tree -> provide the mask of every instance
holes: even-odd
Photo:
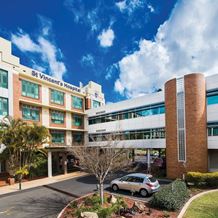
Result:
[[[0,123],[0,144],[4,144],[5,148],[3,152],[3,156],[7,156],[8,160],[9,172],[10,176],[14,177],[16,174],[18,177],[20,190],[21,188],[21,184],[23,175],[29,174],[30,167],[34,164],[34,153],[40,148],[38,147],[45,143],[48,143],[50,139],[50,135],[48,129],[43,126],[39,126],[35,124],[29,125],[20,119],[14,119],[10,117],[5,117]]]
[[[16,173],[16,170],[19,169],[20,165],[20,158],[21,160],[20,153],[21,149],[23,149],[25,145],[24,140],[24,133],[23,131],[26,127],[26,123],[25,123],[20,119],[13,119],[10,117],[6,117],[1,120],[0,125],[0,143],[4,145],[5,147],[4,152],[3,150],[2,156],[6,157],[7,159],[8,167],[8,171],[10,175],[10,176],[14,177]]]
[[[128,150],[124,148],[118,148],[117,144],[118,144],[116,140],[110,135],[106,135],[109,139],[107,141],[95,143],[98,145],[92,146],[86,146],[74,145],[72,148],[72,152],[78,159],[79,157],[79,162],[80,166],[84,168],[88,173],[94,174],[98,182],[100,194],[101,202],[103,204],[104,183],[105,179],[109,172],[113,172],[118,170],[122,168],[127,165],[129,161],[128,154]]]

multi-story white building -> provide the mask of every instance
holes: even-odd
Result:
[[[88,124],[89,146],[107,143],[108,137],[111,133],[116,134],[119,141],[115,146],[133,148],[142,148],[147,149],[149,155],[151,149],[166,149],[167,176],[171,178],[181,177],[184,172],[191,171],[199,171],[204,172],[218,170],[218,74],[204,78],[203,74],[190,74],[181,78],[173,79],[167,82],[163,91],[150,94],[140,97],[92,109],[87,111],[89,126]]]
[[[101,106],[105,104],[104,96],[100,85],[91,81],[85,87],[78,87],[52,77],[21,64],[19,58],[14,56],[11,52],[11,42],[0,37],[0,119],[8,115],[17,118],[21,118],[29,123],[35,122],[48,128],[52,137],[51,144],[47,145],[48,153],[48,172],[49,176],[52,176],[52,160],[58,164],[60,158],[65,165],[66,161],[67,155],[66,149],[76,143],[84,143],[85,138],[84,135],[87,130],[84,119],[86,119],[85,109]],[[5,171],[7,167],[4,162],[0,162],[0,172]],[[2,151],[3,147],[2,145],[0,151]]]

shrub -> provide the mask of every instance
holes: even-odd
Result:
[[[188,172],[187,175],[186,180],[188,183],[192,183],[196,186],[201,186],[214,187],[218,187],[218,172],[208,173],[192,172]]]
[[[150,203],[151,203],[151,206],[161,209],[174,211],[179,209],[185,202],[188,197],[188,190],[185,183],[184,182],[180,180],[177,180],[164,187],[158,192],[154,194],[153,198]]]

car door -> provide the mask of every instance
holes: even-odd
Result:
[[[127,176],[122,177],[119,181],[119,184],[118,185],[120,189],[128,190],[128,181],[126,181],[130,178]]]
[[[128,186],[130,191],[132,192],[136,192],[140,191],[141,188],[143,184],[144,179],[140,177],[135,176],[131,178],[128,180]]]

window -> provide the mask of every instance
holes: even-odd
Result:
[[[73,135],[73,142],[80,143],[84,142],[83,141],[83,133],[79,132],[74,132]]]
[[[165,138],[165,129],[163,128],[158,128],[154,129],[146,129],[134,131],[125,131],[117,133],[103,134],[105,135],[99,134],[89,134],[89,138],[90,142],[93,141],[95,141],[95,139],[98,139],[98,141],[108,141],[110,136],[113,135],[113,140],[140,140],[145,139],[143,140],[154,139],[158,139]]]
[[[212,96],[208,96],[207,99],[207,104],[209,105],[214,104],[218,104],[218,95],[214,95]]]
[[[51,89],[51,102],[57,104],[64,105],[64,93],[56,90]]]
[[[99,101],[93,100],[93,108],[97,108],[101,106],[101,103]]]
[[[39,97],[39,85],[25,80],[22,80],[22,95],[24,96],[33,98],[38,99]]]
[[[208,127],[208,136],[212,136],[212,128],[210,127]]]
[[[7,89],[8,87],[8,72],[2,69],[0,69],[0,87],[5,88]]]
[[[176,101],[177,109],[177,137],[178,155],[178,161],[185,162],[186,160],[186,148],[185,125],[185,94],[184,81],[184,77],[183,77],[176,80],[177,97]]]
[[[214,127],[213,130],[213,136],[218,136],[218,127]]]
[[[51,122],[57,124],[63,124],[64,122],[64,113],[59,111],[51,111]]]
[[[40,113],[39,108],[27,105],[22,105],[22,116],[24,120],[28,120],[39,121],[40,119]]]
[[[7,116],[8,114],[8,100],[9,99],[0,97],[0,115],[3,116]]]
[[[65,141],[65,133],[62,131],[51,131],[52,141],[52,143],[64,143]]]
[[[83,99],[79,97],[75,96],[72,96],[72,107],[76,109],[83,109]]]
[[[73,115],[73,126],[82,126],[83,124],[83,117],[78,115]]]
[[[107,114],[99,116],[91,117],[89,119],[89,125],[100,123],[110,122],[118,120],[130,119],[133,118],[149,116],[163,114],[165,113],[165,107],[163,103],[157,103],[159,104],[144,106],[145,107],[136,108],[128,110],[123,111],[115,112],[111,114]]]

